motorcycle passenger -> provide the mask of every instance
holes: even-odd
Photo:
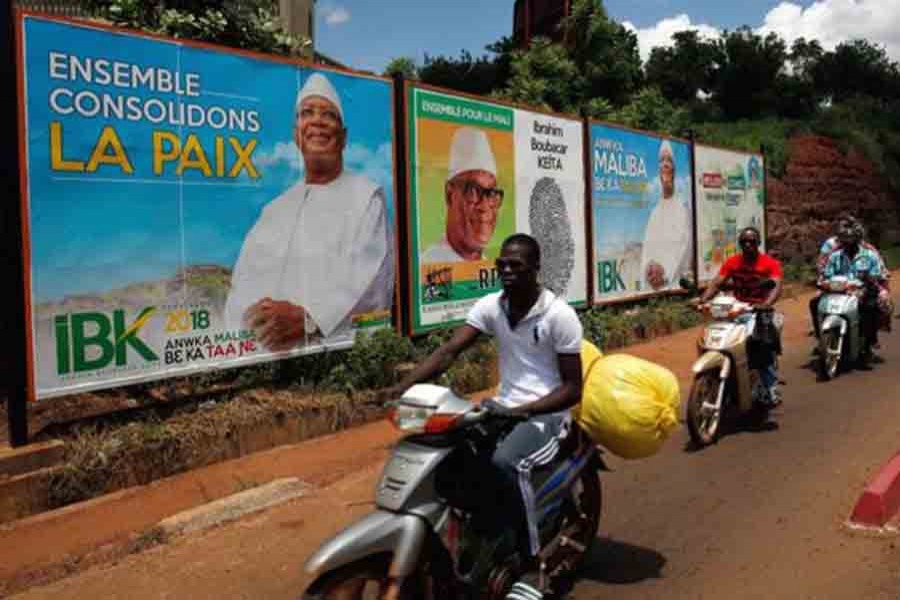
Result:
[[[540,246],[532,236],[516,233],[505,240],[496,263],[503,289],[482,298],[470,309],[465,324],[458,328],[451,339],[436,350],[398,384],[379,394],[379,398],[397,398],[412,385],[432,378],[446,370],[457,356],[483,335],[495,337],[499,353],[500,389],[497,398],[482,402],[482,406],[499,414],[525,415],[528,420],[517,424],[499,444],[492,457],[492,465],[501,483],[500,524],[504,529],[518,531],[523,557],[530,562],[524,570],[525,575],[513,585],[507,599],[540,599],[547,590],[541,588],[541,578],[536,558],[539,542],[530,473],[536,467],[550,463],[558,453],[560,441],[566,437],[571,423],[570,408],[580,401],[582,391],[581,348],[583,329],[575,312],[565,300],[539,284]]]
[[[841,247],[840,234],[843,230],[857,226],[864,228],[861,222],[852,215],[842,215],[838,221],[837,233],[829,238],[821,245],[817,259],[816,270],[817,281],[821,281],[824,276],[824,271],[830,255]],[[810,299],[809,308],[814,335],[818,339],[820,332],[820,325],[818,317],[818,305],[822,294],[820,290]],[[875,246],[863,239],[860,242],[860,246],[874,253],[878,256],[881,271],[884,275],[881,284],[885,289],[889,291],[889,274],[882,257]],[[890,331],[891,323],[889,316],[882,325],[885,330]]]
[[[828,280],[836,276],[845,276],[851,279],[858,279],[873,286],[874,302],[860,301],[860,315],[863,334],[868,342],[862,353],[861,362],[865,363],[872,355],[870,346],[876,346],[879,323],[883,321],[886,313],[888,322],[893,307],[889,292],[884,283],[886,279],[882,259],[877,252],[863,245],[864,228],[858,222],[842,229],[839,239],[840,247],[831,253],[821,278],[818,283],[820,289],[826,290]]]
[[[751,304],[762,311],[756,313],[755,337],[758,341],[755,350],[756,359],[752,364],[759,370],[762,382],[768,392],[768,400],[774,407],[781,403],[781,395],[778,386],[778,376],[775,357],[780,351],[780,343],[774,322],[774,315],[772,309],[781,294],[783,285],[783,273],[780,261],[759,250],[761,235],[755,227],[748,227],[739,232],[738,241],[741,253],[731,257],[722,266],[718,274],[700,298],[701,303],[707,302],[716,295],[727,280],[731,280],[734,294],[737,300]],[[762,285],[764,280],[773,280],[775,284],[771,291]]]

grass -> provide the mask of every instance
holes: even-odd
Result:
[[[888,269],[893,269],[900,268],[900,245],[893,245],[895,246],[890,246],[882,250],[882,255]]]

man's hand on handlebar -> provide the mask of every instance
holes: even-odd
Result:
[[[491,415],[503,418],[522,420],[526,420],[529,418],[528,414],[506,406],[497,401],[496,399],[491,398],[485,400],[480,403],[480,407]]]

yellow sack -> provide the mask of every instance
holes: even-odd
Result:
[[[582,341],[583,394],[581,403],[572,409],[575,420],[594,440],[622,458],[633,459],[649,457],[657,452],[678,423],[677,417],[680,406],[680,390],[677,379],[671,371],[652,362],[625,354],[604,356],[591,342]]]

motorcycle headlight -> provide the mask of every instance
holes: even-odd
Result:
[[[438,413],[435,408],[399,403],[389,411],[388,418],[396,428],[407,433],[418,434],[427,433],[432,434],[443,433],[453,428],[462,415]]]

